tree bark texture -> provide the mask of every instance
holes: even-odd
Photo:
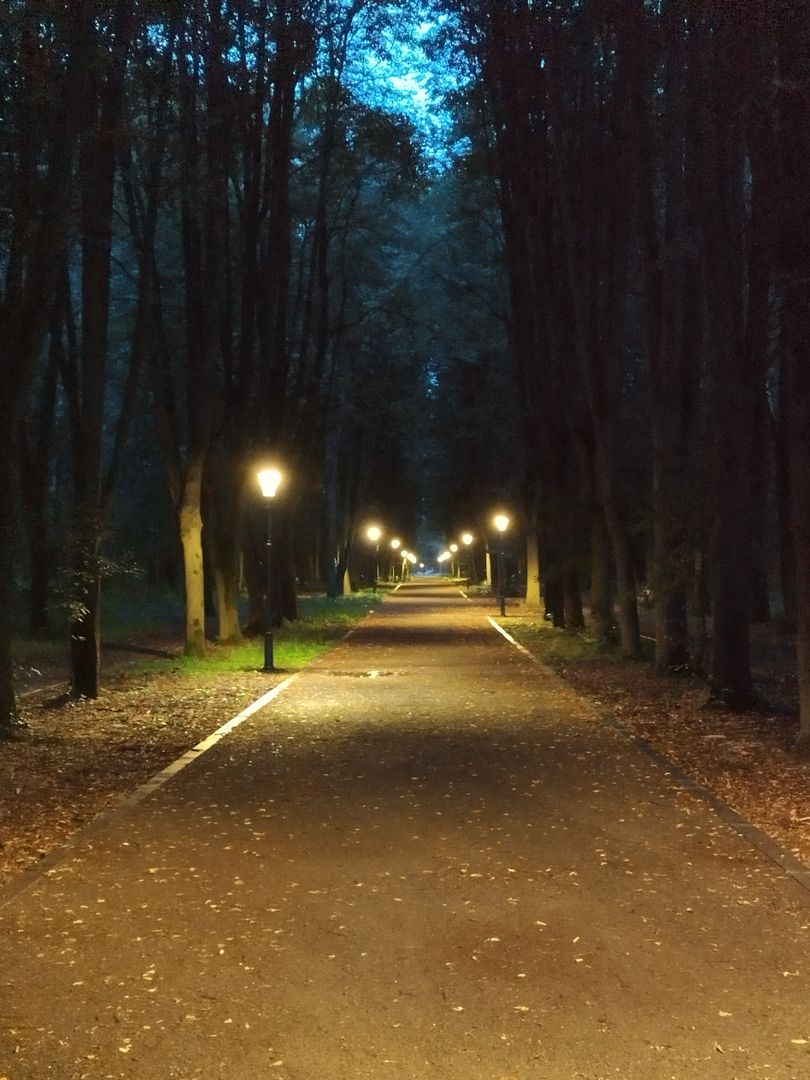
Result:
[[[779,12],[782,16],[779,41],[780,83],[779,109],[781,138],[780,157],[782,183],[781,216],[776,257],[784,288],[783,338],[789,393],[787,408],[787,440],[797,619],[797,667],[799,691],[799,731],[796,749],[805,757],[810,756],[810,324],[807,317],[810,312],[810,135],[807,122],[807,104],[810,99],[810,13],[805,5],[785,1]]]

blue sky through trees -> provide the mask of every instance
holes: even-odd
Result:
[[[392,18],[375,33],[367,34],[362,48],[352,51],[348,59],[346,77],[358,97],[367,104],[389,112],[402,114],[413,124],[421,140],[424,153],[432,167],[441,169],[448,166],[460,148],[454,134],[454,125],[447,96],[459,87],[459,76],[430,45],[450,18],[445,14],[428,15],[425,5],[397,5],[391,10]]]

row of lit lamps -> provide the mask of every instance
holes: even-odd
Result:
[[[456,543],[451,543],[438,557],[437,561],[441,564],[452,560],[459,550],[459,545]],[[470,532],[464,532],[460,538],[461,542],[468,548],[472,545],[474,538]]]
[[[509,529],[510,519],[507,514],[499,513],[492,520],[493,525],[497,532],[502,535]],[[438,557],[437,561],[441,564],[450,560],[459,552],[459,545],[456,543],[451,543]],[[461,543],[470,548],[474,540],[474,536],[469,532],[465,532],[460,537]]]
[[[423,568],[424,564],[419,563],[418,556],[412,552],[402,548],[402,541],[394,536],[390,541],[390,546],[395,555],[401,559],[403,572],[407,565],[412,567],[418,565]],[[379,575],[379,567],[377,561],[379,553],[379,545],[383,535],[383,530],[377,525],[373,524],[366,528],[366,538],[375,545],[375,568],[373,586],[373,591],[376,592],[377,582]]]
[[[259,485],[267,507],[266,548],[265,568],[266,572],[265,605],[265,644],[264,671],[275,671],[274,664],[271,600],[272,582],[271,552],[272,548],[272,527],[271,504],[283,482],[283,474],[276,467],[266,467],[258,472]],[[402,548],[401,540],[394,536],[390,541],[390,547],[401,558],[404,571],[406,565],[424,567],[417,555]],[[379,574],[377,561],[383,530],[377,525],[369,525],[366,529],[366,538],[375,545],[375,562],[374,589],[375,593]],[[510,522],[508,515],[500,512],[491,520],[495,529],[502,537],[508,529]],[[452,560],[459,550],[458,544],[452,543],[437,557],[440,564]],[[463,532],[460,538],[462,544],[469,548],[475,539],[471,532]],[[499,573],[499,585],[501,614],[504,614],[503,575]],[[502,551],[498,558],[502,560]]]

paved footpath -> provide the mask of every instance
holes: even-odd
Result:
[[[806,1080],[810,1077],[810,894],[600,718],[553,675],[529,660],[494,631],[484,609],[448,587],[421,585],[398,592],[352,634],[263,708],[143,801],[80,843],[56,868],[0,910],[0,1078],[11,1080],[604,1080]]]

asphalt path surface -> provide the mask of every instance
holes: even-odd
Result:
[[[603,719],[555,676],[513,647],[486,619],[493,610],[447,586],[422,583],[397,592],[344,641],[292,681],[278,696],[149,795],[86,835],[62,861],[0,909],[0,1078],[7,1080],[221,1080],[808,1080],[810,1073],[809,893]]]

